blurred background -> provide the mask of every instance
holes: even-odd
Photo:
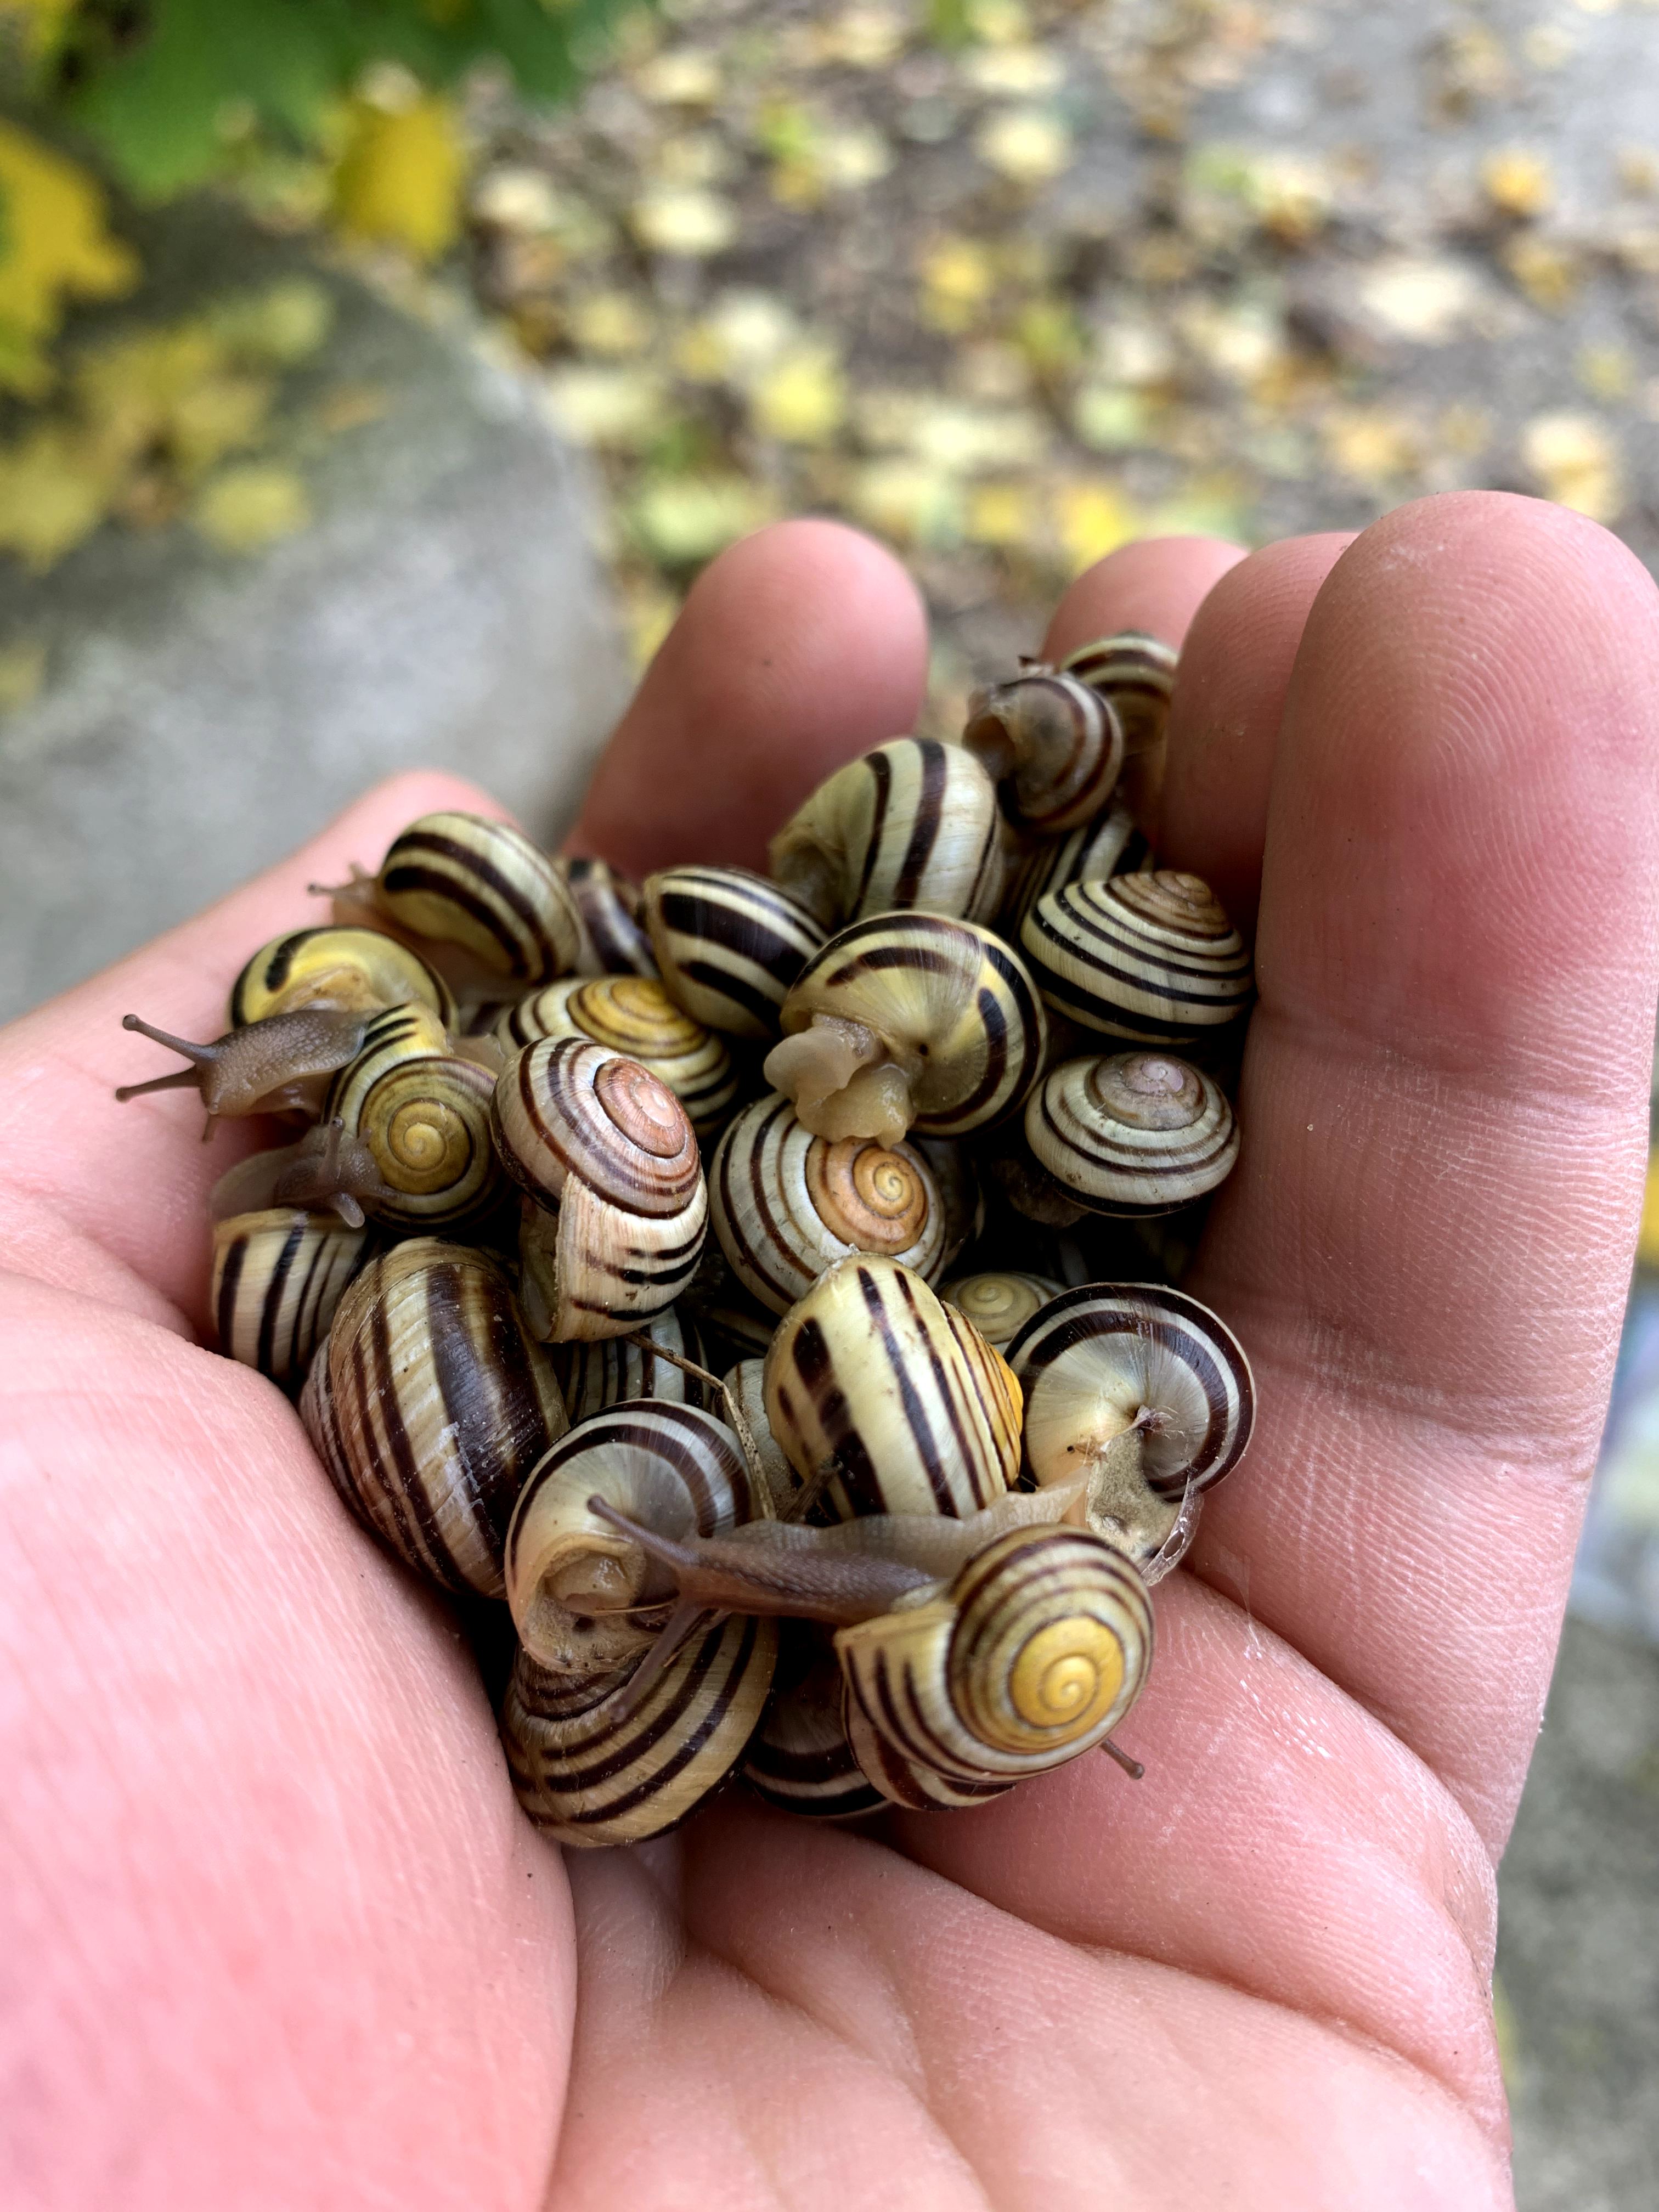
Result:
[[[969,688],[1036,645],[1052,598],[1082,567],[1139,533],[1212,530],[1247,541],[1365,523],[1404,498],[1466,484],[1528,490],[1582,509],[1659,559],[1659,0],[1516,0],[1367,8],[1342,0],[872,0],[809,8],[772,0],[0,0],[0,1016],[20,1011],[197,906],[307,834],[374,775],[418,758],[463,764],[550,836],[569,815],[605,730],[703,562],[757,523],[801,510],[844,516],[888,539],[919,576],[934,620],[931,726],[951,732]],[[1659,2201],[1659,1202],[1655,1196],[1551,1710],[1504,1877],[1498,2006],[1524,2212],[1644,2212]]]

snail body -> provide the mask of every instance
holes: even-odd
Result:
[[[1085,1028],[1145,1043],[1176,1042],[1214,1031],[1247,1011],[1255,988],[1250,956],[1220,906],[1200,878],[1176,872],[1159,872],[1071,884],[1039,898],[1022,924],[1021,944],[1044,1000],[1057,1012]]]
[[[207,1134],[216,1117],[287,1110],[316,1112],[331,1075],[356,1055],[365,1034],[368,1018],[360,1012],[312,1008],[267,1018],[206,1043],[197,1043],[161,1030],[129,1013],[121,1025],[185,1055],[190,1064],[182,1069],[116,1090],[118,1102],[181,1087],[198,1089],[208,1114]]]
[[[676,1092],[700,1138],[714,1135],[724,1123],[738,1091],[738,1075],[724,1038],[682,1012],[659,979],[630,975],[591,978],[572,977],[545,986],[501,1015],[492,1033],[507,1054],[543,1037],[576,1036],[596,1042],[644,1065]]]
[[[564,1403],[548,1354],[529,1334],[505,1270],[493,1255],[416,1237],[368,1262],[342,1298],[327,1339],[325,1377],[313,1369],[301,1404],[313,1438],[352,1511],[404,1562],[439,1587],[498,1597],[503,1592],[502,1555],[513,1507],[526,1475],[567,1426]]]
[[[251,1154],[216,1182],[210,1196],[210,1218],[214,1224],[273,1207],[332,1212],[349,1227],[360,1230],[365,1222],[362,1199],[392,1195],[380,1181],[379,1168],[368,1146],[346,1134],[338,1117],[313,1127],[295,1143]]]
[[[651,875],[643,887],[644,916],[661,975],[676,1003],[706,1027],[738,1037],[771,1037],[777,1033],[779,1009],[793,981],[824,940],[824,932],[807,908],[780,885],[744,870],[732,867],[684,866]]]
[[[222,1352],[284,1385],[303,1376],[331,1324],[340,1300],[372,1249],[368,1231],[350,1226],[333,1212],[316,1213],[299,1207],[277,1206],[226,1217],[214,1225],[210,1300]]]
[[[366,1146],[380,1177],[380,1188],[365,1198],[366,1209],[374,1220],[399,1228],[427,1230],[454,1227],[483,1212],[501,1194],[502,1178],[491,1139],[489,1115],[495,1079],[475,1060],[450,1053],[443,1028],[427,1009],[412,1006],[390,1009],[369,1024],[360,1054],[336,1077],[324,1109],[330,1119],[338,1119],[347,1137]]]
[[[781,1316],[788,1310],[825,1269],[852,1252],[877,1252],[930,1277],[941,1259],[945,1224],[942,1202],[927,1162],[908,1145],[889,1149],[863,1139],[825,1139],[805,1129],[786,1099],[773,1092],[744,1109],[729,1127],[710,1169],[710,1221],[733,1272],[763,1305]]]
[[[520,1052],[496,1080],[490,1111],[497,1152],[508,1173],[531,1200],[521,1224],[522,1294],[538,1334],[552,1341],[623,1335],[675,1302],[696,1271],[707,1231],[708,1196],[694,1132],[673,1092],[642,1066],[597,1044],[570,1039],[544,1039]]]
[[[229,1017],[234,1027],[240,1028],[276,1015],[314,1009],[372,1013],[404,1003],[426,1006],[447,1028],[455,1022],[455,1003],[448,988],[418,952],[380,928],[346,925],[324,925],[287,933],[263,946],[243,967],[230,994]]]
[[[970,751],[932,739],[905,737],[891,740],[843,767],[822,785],[771,841],[768,855],[771,873],[830,931],[872,913],[918,909],[988,922],[995,910],[1002,878],[998,801],[993,782]]]
[[[1140,1051],[1066,1062],[1049,1073],[1028,1100],[1024,1127],[1030,1151],[1046,1170],[1091,1211],[1121,1216],[1151,1216],[1171,1212],[1217,1187],[1231,1170],[1238,1155],[1239,1138],[1232,1111],[1223,1091],[1208,1074],[1168,1052]]]
[[[1044,836],[1056,836],[1085,823],[1109,802],[1123,763],[1123,732],[1111,703],[1097,690],[1070,675],[1034,667],[1011,682],[975,695],[963,732],[963,744],[979,757],[998,789],[1003,810],[1015,826]]]
[[[788,1097],[806,1128],[827,1138],[874,1138],[890,1146],[914,1127],[920,1136],[955,1137],[988,1125],[1018,1106],[1041,1066],[1046,1031],[1042,1007],[1024,966],[990,931],[967,921],[920,913],[900,913],[857,921],[835,937],[804,970],[782,1005],[783,1041],[766,1057],[765,1079]]]

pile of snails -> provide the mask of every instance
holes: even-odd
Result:
[[[1110,1736],[1146,1682],[1154,1644],[1150,1586],[1183,1555],[1205,1492],[1238,1463],[1253,1425],[1249,1365],[1227,1326],[1177,1286],[1206,1205],[1239,1152],[1230,1093],[1254,986],[1249,952],[1202,881],[1158,867],[1141,828],[1157,797],[1174,653],[1138,633],[1106,639],[976,696],[960,744],[899,737],[833,775],[771,841],[769,874],[686,864],[632,884],[599,859],[552,859],[505,823],[445,811],[411,823],[370,874],[328,888],[331,916],[256,950],[231,990],[227,1034],[204,1045],[125,1019],[188,1063],[116,1096],[194,1087],[209,1116],[276,1115],[289,1140],[242,1159],[212,1191],[212,1303],[222,1349],[292,1394],[319,1456],[350,1512],[416,1575],[510,1617],[514,1651],[499,1724],[520,1802],[557,1839],[603,1845],[657,1835],[737,1774],[770,1803],[816,1817],[976,1804],[1097,1747],[1139,1772]]]

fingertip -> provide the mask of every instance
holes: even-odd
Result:
[[[1220,578],[1245,557],[1245,548],[1222,539],[1203,536],[1173,536],[1135,541],[1103,557],[1070,585],[1060,602],[1043,641],[1042,657],[1054,661],[1092,639],[1120,630],[1140,630],[1178,647],[1201,603]]]

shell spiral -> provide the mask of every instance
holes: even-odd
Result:
[[[938,1286],[939,1298],[958,1310],[992,1347],[1002,1351],[1021,1328],[1065,1286],[1049,1278],[1017,1271],[986,1272],[951,1279]]]
[[[441,1024],[422,1007],[403,1006],[391,1009],[371,1024],[357,1058],[336,1078],[325,1107],[325,1119],[340,1118],[345,1136],[362,1139],[370,1149],[384,1191],[366,1200],[366,1209],[375,1220],[401,1228],[448,1228],[474,1217],[495,1202],[502,1182],[489,1128],[494,1078],[476,1062],[450,1055]]]
[[[1170,1212],[1215,1188],[1231,1172],[1240,1150],[1237,1127],[1225,1095],[1208,1074],[1170,1054],[1141,1051],[1066,1062],[1051,1071],[1027,1103],[1024,1123],[1027,1143],[1042,1166],[1091,1210],[1119,1216],[1148,1216]]]
[[[721,1127],[737,1092],[738,1079],[729,1050],[721,1036],[685,1015],[655,977],[623,975],[558,981],[528,996],[501,1015],[492,1032],[509,1057],[520,1048],[547,1037],[583,1037],[641,1062],[675,1091],[700,1138],[711,1135]]]
[[[538,1205],[556,1209],[572,1178],[624,1211],[668,1218],[681,1212],[695,1196],[702,1178],[698,1148],[690,1123],[671,1089],[640,1064],[595,1042],[548,1037],[527,1047],[503,1070],[495,1085],[493,1117],[498,1149],[507,1172]]]
[[[1162,871],[1067,885],[1039,898],[1022,924],[1021,945],[1048,1005],[1083,1026],[1139,1042],[1179,1041],[1225,1024],[1247,1009],[1254,990],[1250,956],[1208,887],[1195,876]]]

